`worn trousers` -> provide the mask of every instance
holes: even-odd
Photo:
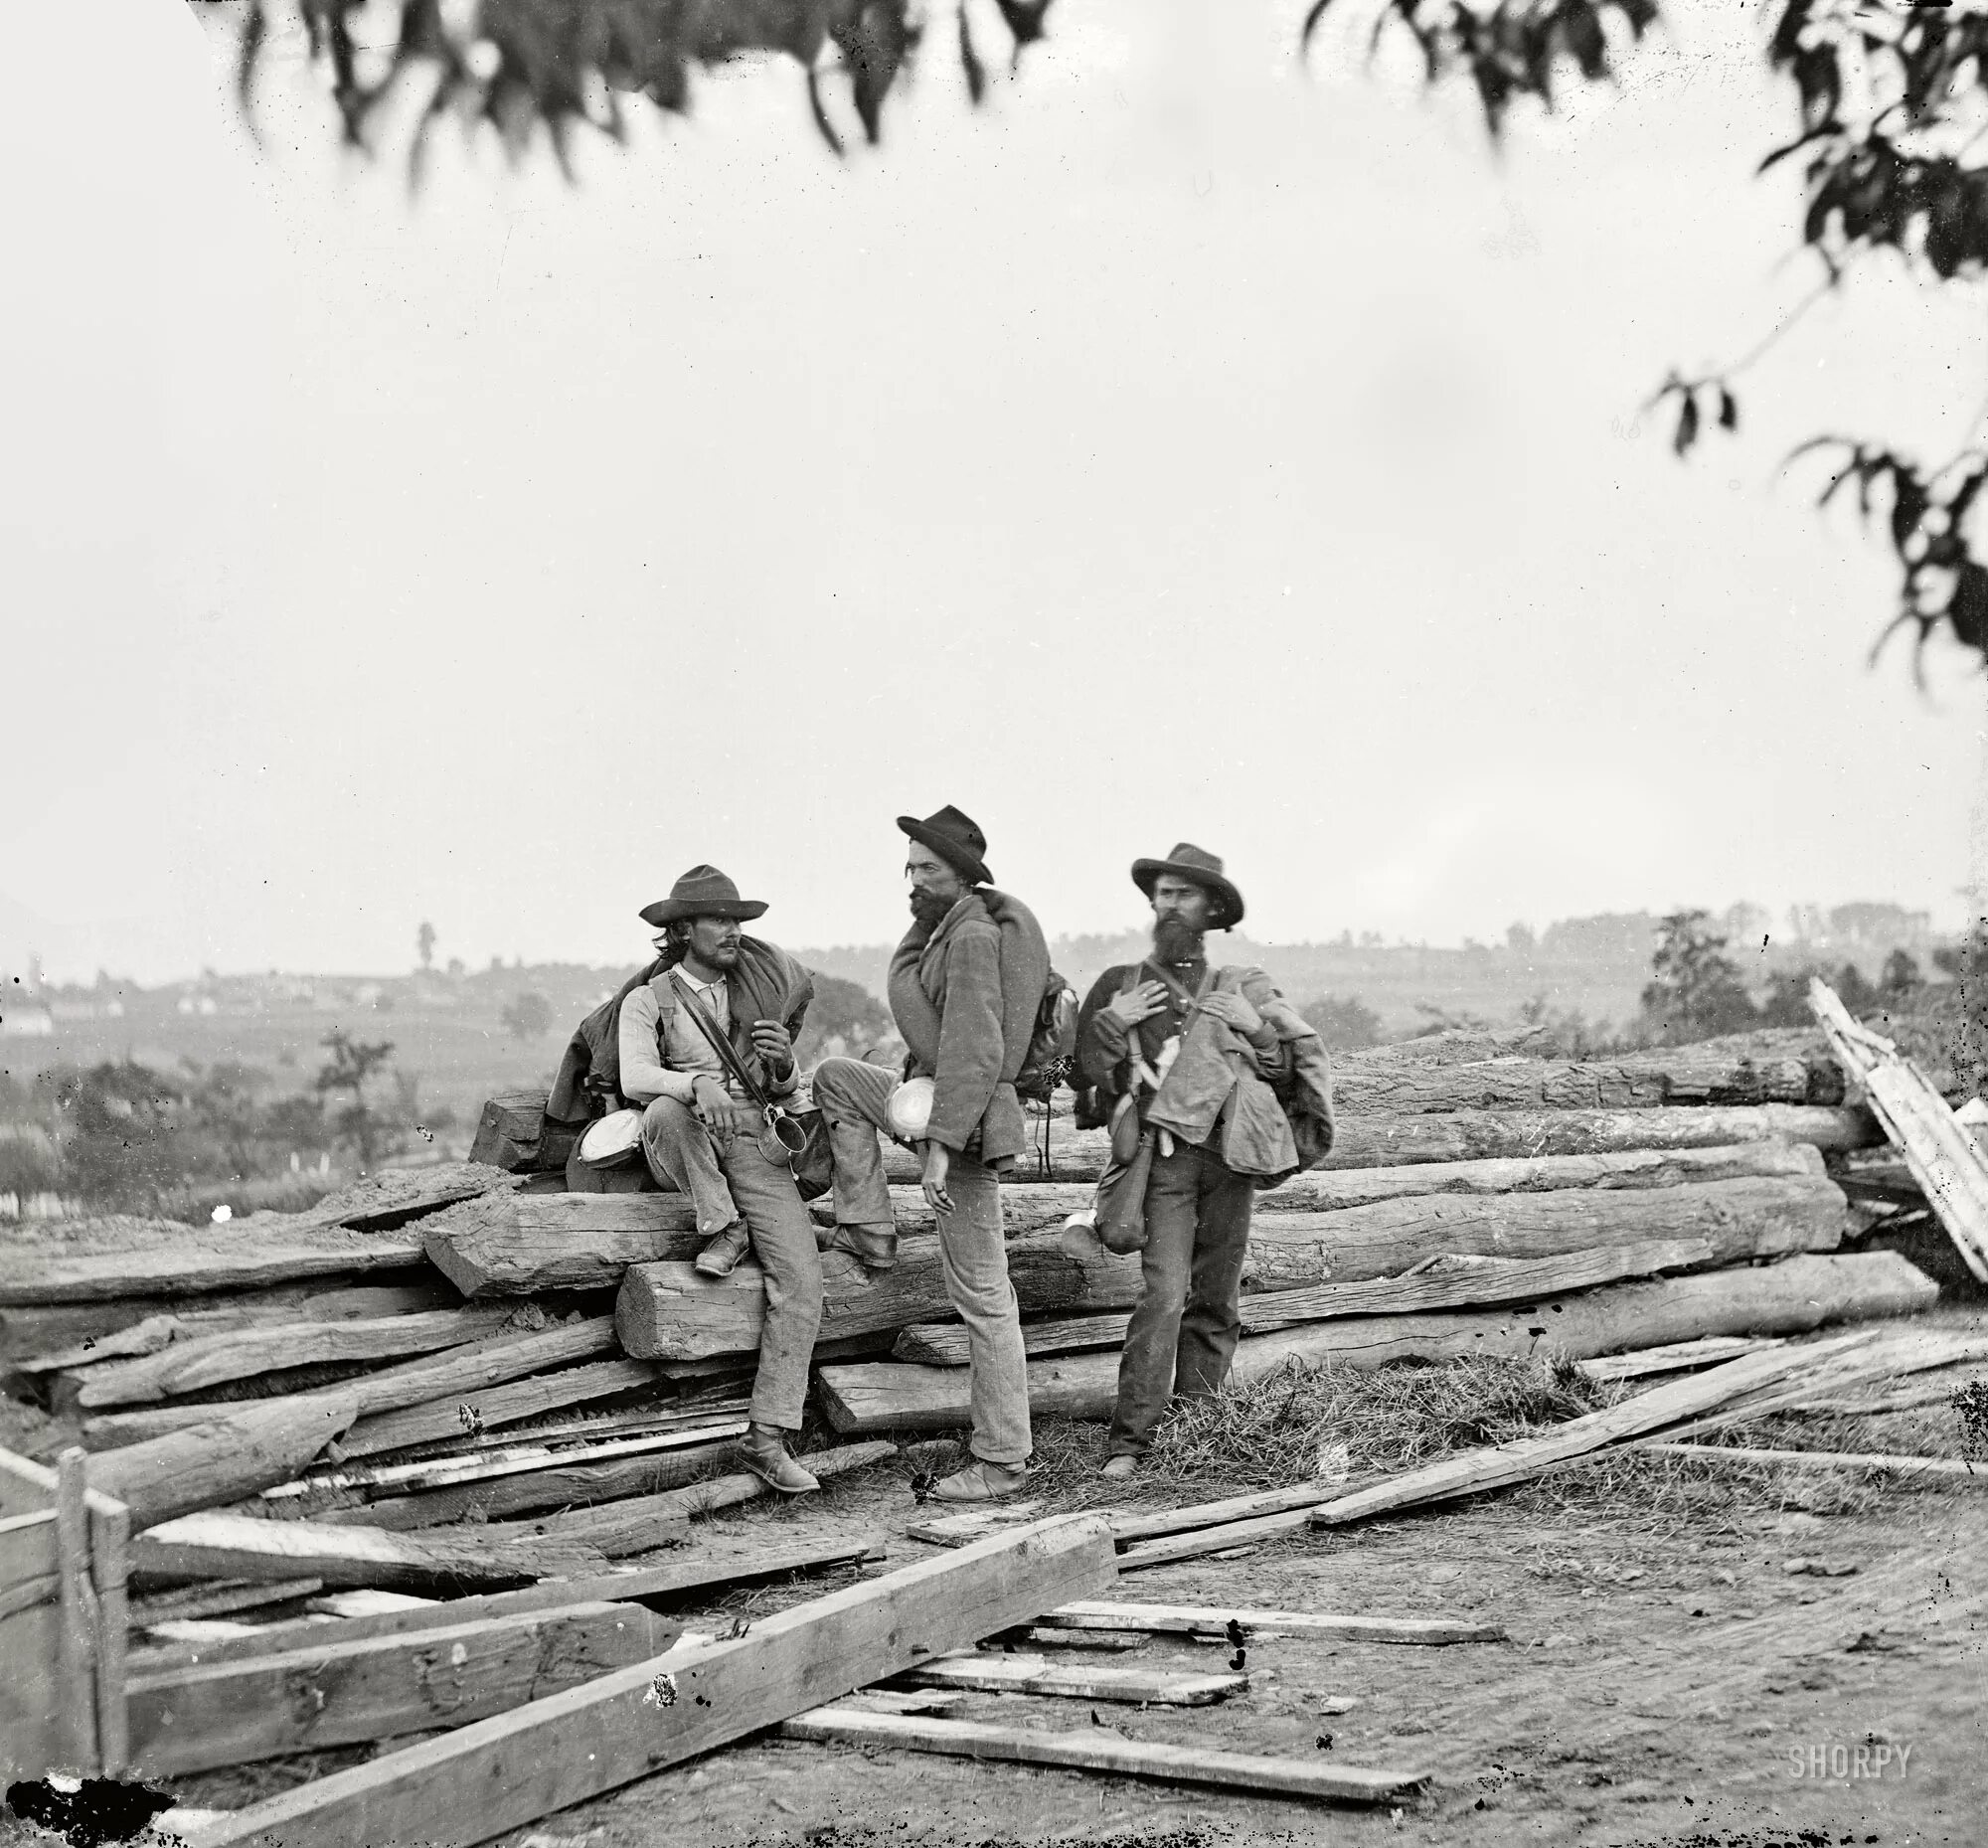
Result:
[[[645,1107],[642,1132],[644,1153],[659,1184],[691,1197],[700,1233],[713,1234],[744,1218],[753,1256],[764,1277],[765,1311],[748,1416],[752,1422],[787,1431],[800,1429],[811,1359],[822,1316],[823,1284],[814,1232],[788,1167],[768,1160],[750,1134],[714,1135],[689,1107],[671,1098],[656,1098]]]
[[[1251,1177],[1234,1173],[1205,1148],[1177,1142],[1172,1155],[1155,1152],[1145,1199],[1146,1244],[1143,1251],[1141,1292],[1126,1333],[1107,1447],[1110,1454],[1143,1454],[1171,1397],[1192,1398],[1212,1394],[1228,1377],[1241,1331],[1240,1292],[1255,1191]]]
[[[971,1452],[982,1460],[1011,1467],[1026,1461],[1033,1449],[1024,1352],[1017,1299],[1008,1272],[999,1176],[972,1157],[955,1152],[950,1158],[946,1185],[956,1210],[936,1218],[941,1269],[949,1299],[968,1333]],[[812,1075],[812,1095],[830,1129],[835,1165],[835,1205],[838,1225],[869,1234],[894,1232],[895,1220],[882,1164],[879,1131],[888,1129],[888,1103],[901,1082],[892,1072],[847,1057],[824,1060]]]

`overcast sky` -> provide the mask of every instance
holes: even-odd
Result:
[[[1444,943],[1594,910],[1889,897],[1959,923],[1983,762],[1983,685],[1949,652],[1914,691],[1904,646],[1865,667],[1896,587],[1881,544],[1812,506],[1821,472],[1779,472],[1795,439],[1835,426],[1948,454],[1988,393],[1981,301],[1864,281],[1817,309],[1743,379],[1743,428],[1680,466],[1636,412],[1664,372],[1741,353],[1809,290],[1796,175],[1750,176],[1790,115],[1760,71],[1757,9],[1690,3],[1611,102],[1490,153],[1468,106],[1291,58],[1295,10],[1243,0],[1058,0],[1051,40],[973,115],[942,33],[876,149],[837,165],[812,134],[792,66],[703,84],[698,115],[583,150],[580,185],[446,142],[418,198],[401,160],[346,155],[302,73],[264,96],[260,155],[232,115],[222,40],[167,0],[93,0],[88,103],[57,76],[84,50],[66,8],[17,9],[9,111],[0,542],[8,642],[0,669],[0,967],[39,946],[53,975],[411,966],[417,923],[434,922],[440,956],[628,961],[645,941],[634,911],[704,859],[772,903],[766,932],[798,945],[890,939],[904,922],[900,814],[959,803],[987,829],[992,869],[1058,930],[1115,929],[1137,915],[1126,864],[1189,837],[1227,856],[1263,939],[1369,931]]]

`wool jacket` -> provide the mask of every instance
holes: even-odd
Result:
[[[1260,1015],[1275,1050],[1264,1049],[1211,1016],[1197,1011],[1186,1024],[1177,1054],[1160,1087],[1145,1100],[1141,1120],[1215,1153],[1233,1172],[1249,1175],[1261,1189],[1325,1158],[1334,1136],[1329,1058],[1318,1034],[1290,1007],[1259,967],[1227,967],[1217,970],[1213,990],[1242,994]],[[1080,1016],[1078,1047],[1084,1074],[1107,1095],[1121,1094],[1131,1087],[1127,1059],[1131,1038],[1105,1007],[1136,971],[1129,964],[1108,971],[1093,987]],[[1159,1048],[1145,1046],[1147,1031],[1174,1032],[1179,1008],[1141,1023],[1141,1048],[1150,1064]]]
[[[893,955],[888,986],[893,1015],[909,1050],[907,1074],[934,1079],[934,1100],[927,1135],[955,1153],[977,1143],[978,1159],[995,1168],[1010,1166],[1026,1147],[1025,1119],[1015,1088],[1049,976],[1048,942],[1030,909],[1011,896],[983,886],[964,895],[933,929],[914,924]]]

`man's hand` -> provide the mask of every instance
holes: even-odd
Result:
[[[1263,1026],[1261,1016],[1249,1001],[1239,992],[1210,992],[1200,1001],[1201,1010],[1210,1017],[1222,1022],[1246,1038],[1258,1034]]]
[[[923,1143],[922,1191],[926,1202],[938,1215],[950,1215],[954,1210],[954,1204],[946,1188],[949,1165],[949,1149],[934,1140]]]
[[[752,1046],[771,1077],[782,1081],[791,1072],[794,1062],[792,1041],[785,1027],[775,1021],[759,1020],[753,1022],[750,1035]]]
[[[701,1074],[693,1082],[694,1110],[715,1135],[728,1136],[735,1133],[749,1133],[755,1128],[758,1113],[751,1106],[733,1099],[720,1081]]]
[[[1164,984],[1156,980],[1147,980],[1129,991],[1115,996],[1103,1009],[1129,1031],[1162,1010],[1166,1005],[1168,992]]]

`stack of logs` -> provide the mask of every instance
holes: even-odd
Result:
[[[1936,1286],[1896,1254],[1838,1251],[1854,1221],[1827,1163],[1884,1139],[1868,1110],[1844,1104],[1844,1079],[1816,1034],[1789,1031],[1580,1064],[1506,1054],[1477,1036],[1450,1033],[1342,1060],[1337,1079],[1340,1138],[1326,1164],[1260,1197],[1245,1275],[1238,1375],[1246,1381],[1295,1356],[1367,1368],[1398,1360],[1557,1350],[1577,1359],[1719,1334],[1789,1334],[1832,1321],[1913,1312],[1933,1300]],[[623,1351],[685,1374],[745,1377],[758,1339],[764,1286],[749,1262],[716,1283],[691,1268],[698,1238],[675,1195],[489,1194],[438,1215],[424,1231],[427,1255],[473,1302],[536,1289],[618,1287],[614,1322]],[[897,1268],[874,1277],[851,1259],[829,1255],[817,1381],[825,1414],[842,1433],[956,1428],[967,1418],[964,1336],[945,1298],[931,1214],[913,1185],[893,1191],[903,1239]],[[1004,1190],[1011,1272],[1023,1312],[1036,1411],[1095,1418],[1108,1412],[1126,1317],[1139,1292],[1138,1259],[1068,1256],[1059,1235],[1065,1217],[1087,1206],[1102,1157],[1102,1134],[1064,1132],[1048,1179],[1018,1179]],[[492,1101],[482,1143],[528,1169],[559,1156],[527,1095]],[[911,1179],[911,1157],[892,1150],[897,1178]]]

